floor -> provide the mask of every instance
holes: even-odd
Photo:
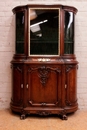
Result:
[[[34,116],[28,117],[24,120],[20,120],[20,116],[11,112],[10,110],[0,110],[0,130],[87,130],[87,110],[79,110],[73,114],[68,115],[68,120],[61,120],[60,118],[56,117],[46,117],[40,118],[42,117],[36,117]]]

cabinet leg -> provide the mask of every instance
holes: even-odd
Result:
[[[20,117],[21,120],[24,120],[26,117],[25,113],[24,115],[23,113]]]
[[[65,113],[63,116],[62,114],[62,120],[67,120],[68,118]]]

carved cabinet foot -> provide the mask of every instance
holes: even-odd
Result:
[[[24,115],[23,113],[20,117],[21,120],[24,120],[26,117],[25,113]]]
[[[69,118],[65,115],[66,114],[62,115],[62,120],[67,120]]]

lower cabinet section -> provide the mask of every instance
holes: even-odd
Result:
[[[49,106],[47,107],[61,106],[61,101],[60,103],[61,96],[61,92],[60,88],[61,84],[61,66],[54,66],[40,65],[42,66],[38,65],[29,65],[31,66],[27,66],[27,71],[26,76],[27,74],[26,83],[27,81],[26,89],[27,87],[26,92],[26,106],[35,106],[39,107],[43,106],[45,107]]]
[[[65,85],[66,90],[65,88],[66,93],[65,91],[66,95],[66,99],[65,102],[67,106],[75,106],[73,105],[77,104],[77,85],[76,87],[77,83],[77,66],[75,65],[67,65],[65,69],[66,69],[65,72],[66,72],[65,76],[66,80]]]
[[[13,65],[12,68],[12,86],[13,84],[12,91],[12,96],[11,103],[15,105],[13,106],[20,106],[18,107],[23,106],[23,102],[24,92],[23,93],[24,89],[23,90],[24,86],[24,77],[23,79],[24,75],[24,72],[23,65],[17,64],[15,65]]]
[[[76,84],[77,76],[77,64],[60,64],[54,63],[56,64],[51,64],[43,63],[45,64],[21,63],[12,63],[12,69],[13,75],[12,73],[13,79],[12,96],[11,103],[11,107],[12,111],[19,112],[21,115],[21,119],[24,119],[27,114],[37,114],[46,116],[47,115],[54,114],[61,115],[62,119],[67,119],[67,113],[75,112],[78,108],[77,99],[77,88]]]

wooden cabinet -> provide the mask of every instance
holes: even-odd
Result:
[[[77,104],[77,91],[76,86],[77,82],[76,84],[76,79],[77,73],[76,75],[77,71],[77,65],[67,65],[66,68],[66,85],[65,83],[66,87],[65,85],[66,91],[66,104],[67,106],[71,106],[75,105],[76,102]]]
[[[13,11],[15,16],[16,34],[15,53],[11,62],[12,66],[12,90],[11,109],[12,111],[19,112],[21,115],[21,119],[24,119],[27,114],[32,114],[47,115],[54,114],[61,115],[63,119],[67,119],[67,114],[73,112],[74,112],[78,109],[77,96],[77,67],[78,63],[75,56],[74,51],[74,29],[75,23],[74,21],[77,10],[75,7],[59,5],[27,5],[23,6],[19,6],[14,8]]]
[[[28,90],[27,90],[26,94],[27,92],[27,98],[26,96],[28,103],[27,101],[27,105],[32,107],[34,106],[39,107],[43,106],[47,107],[60,105],[60,102],[59,101],[61,97],[61,93],[60,89],[61,83],[61,66],[57,65],[46,65],[48,64],[40,65],[35,65],[31,64],[33,65],[28,66],[30,65],[27,66],[27,86],[26,86]],[[29,89],[28,87],[29,85]]]
[[[13,86],[12,90],[13,88],[12,93],[12,102],[11,100],[12,104],[13,104],[17,106],[22,106],[23,104],[23,91],[24,83],[23,78],[23,74],[24,68],[23,70],[23,65],[17,64],[15,66],[15,63],[12,67],[13,74],[12,75],[13,82]]]

